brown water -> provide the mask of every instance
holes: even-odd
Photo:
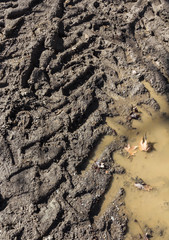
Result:
[[[126,169],[126,174],[122,175],[114,175],[113,181],[110,189],[105,196],[105,199],[98,217],[102,215],[106,210],[108,206],[113,200],[118,191],[122,187],[125,189],[126,193],[125,201],[127,214],[129,218],[129,231],[126,237],[127,240],[134,239],[133,236],[137,234],[142,233],[137,223],[134,222],[134,218],[138,220],[143,229],[146,224],[153,229],[153,240],[157,240],[161,239],[165,240],[169,240],[169,119],[162,117],[162,112],[169,114],[169,107],[165,97],[156,95],[148,83],[144,82],[145,86],[149,90],[151,95],[160,105],[160,113],[154,113],[151,108],[148,112],[144,107],[138,109],[143,113],[141,114],[142,120],[140,121],[134,120],[132,125],[134,129],[130,130],[118,124],[115,118],[107,118],[107,124],[111,127],[116,130],[119,135],[124,135],[128,137],[128,142],[132,145],[138,145],[143,135],[147,133],[148,141],[154,144],[154,150],[148,153],[138,151],[134,157],[129,159],[119,152],[116,152],[113,157],[115,161]],[[138,190],[134,185],[134,179],[137,176],[143,179],[148,184],[152,186],[153,190],[149,192],[142,190]],[[94,154],[94,158],[101,154],[102,150],[113,140],[109,135],[109,141],[107,135],[98,146]],[[163,236],[160,236],[160,231],[163,231]]]
[[[126,169],[126,174],[122,175],[115,175],[109,192],[106,194],[104,202],[101,209],[100,215],[105,211],[107,207],[112,201],[121,186],[125,189],[126,193],[125,201],[128,212],[129,220],[129,233],[125,239],[132,239],[132,235],[141,232],[134,220],[135,219],[139,220],[140,223],[143,227],[146,224],[152,228],[158,229],[165,230],[165,235],[159,238],[169,240],[169,122],[158,118],[150,122],[148,121],[144,126],[140,123],[135,124],[139,133],[138,135],[130,137],[129,142],[134,145],[138,144],[141,138],[146,131],[149,141],[154,143],[155,150],[149,153],[138,151],[132,159],[125,157],[118,152],[114,154],[115,161]],[[145,182],[153,187],[152,191],[148,192],[135,188],[133,179],[137,176],[142,178]],[[152,239],[159,239],[158,233],[157,231]]]

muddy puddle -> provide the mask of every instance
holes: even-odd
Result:
[[[169,195],[169,124],[169,120],[157,118],[150,122],[139,123],[132,125],[137,125],[138,135],[134,136],[130,136],[129,141],[131,145],[138,145],[143,134],[146,132],[150,142],[154,144],[154,150],[148,153],[139,151],[132,158],[128,158],[118,151],[113,156],[116,162],[126,169],[126,174],[122,175],[115,175],[109,192],[106,194],[104,202],[101,209],[100,216],[105,211],[107,207],[112,201],[121,186],[126,192],[125,203],[129,218],[129,232],[126,239],[133,239],[132,236],[141,233],[139,228],[133,220],[138,219],[143,228],[146,224],[147,225],[154,230],[153,239],[159,239],[159,235],[163,233],[160,239],[168,239],[169,235]],[[153,187],[153,190],[148,192],[137,189],[134,185],[134,180],[137,176]]]
[[[126,238],[127,240],[138,239],[139,234],[143,235],[141,228],[144,230],[146,225],[153,230],[151,239],[157,240],[162,239],[169,240],[169,116],[168,104],[164,96],[159,96],[153,92],[149,84],[145,83],[146,88],[150,91],[151,96],[160,104],[160,112],[153,112],[151,108],[148,112],[144,107],[139,108],[141,115],[141,121],[134,120],[132,124],[133,129],[129,130],[122,126],[120,126],[114,118],[107,118],[107,124],[111,127],[116,130],[119,135],[124,135],[128,137],[128,142],[133,146],[138,145],[142,137],[146,134],[149,142],[152,143],[153,149],[149,152],[142,152],[138,149],[136,155],[128,159],[128,153],[124,151],[115,152],[113,156],[116,163],[121,165],[126,169],[126,173],[122,175],[114,175],[112,183],[110,188],[106,195],[100,212],[96,219],[104,213],[115,197],[120,188],[124,188],[126,193],[125,200],[127,214],[129,218],[128,231]],[[95,150],[95,151],[88,167],[90,167],[93,162],[109,143],[112,140],[110,136],[108,141],[107,135],[100,143]],[[134,179],[137,177],[143,179],[146,184],[150,185],[153,189],[150,191],[146,191],[137,189],[134,184]],[[135,220],[136,218],[139,223],[139,225]]]

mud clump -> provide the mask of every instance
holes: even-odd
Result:
[[[111,154],[116,150],[124,148],[124,140],[119,135],[102,156],[107,169],[89,169],[83,177],[80,172],[100,138],[105,135],[113,135],[114,131],[105,123],[105,118],[119,116],[124,125],[129,121],[141,118],[136,110],[130,111],[132,106],[148,106],[157,111],[159,107],[158,103],[152,97],[142,81],[148,82],[157,93],[168,95],[168,27],[168,13],[169,5],[167,1],[126,1],[122,0],[110,1],[100,0],[96,1],[62,0],[38,1],[34,0],[24,1],[0,1],[0,95],[1,99],[0,136],[1,141],[0,150],[0,239],[29,239],[33,240],[48,239],[84,239],[91,240],[104,238],[121,240],[125,238],[127,222],[127,217],[123,215],[123,208],[124,198],[118,197],[102,217],[96,221],[95,217],[99,209],[112,178],[113,173],[121,173],[125,171],[115,164]],[[110,174],[104,171],[113,168]]]

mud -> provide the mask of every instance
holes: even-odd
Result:
[[[124,168],[120,167],[113,156],[116,151],[121,151],[126,144],[129,130],[133,131],[132,121],[138,121],[141,116],[136,120],[132,112],[134,106],[149,111],[163,112],[158,101],[152,92],[165,96],[167,103],[169,87],[168,78],[169,21],[168,17],[169,3],[165,0],[138,0],[133,1],[123,0],[93,0],[89,1],[73,0],[35,0],[23,1],[19,0],[7,1],[1,0],[0,5],[0,140],[0,239],[4,240],[13,239],[43,240],[56,239],[82,239],[87,240],[106,239],[123,240],[128,230],[127,226],[128,218],[125,206],[125,189],[119,189],[113,198],[112,204],[104,209],[104,213],[97,218],[103,204],[105,195],[109,191],[114,174],[121,174],[125,172]],[[97,157],[92,157],[94,151],[103,137],[108,139],[106,148],[101,149]],[[122,134],[116,126],[109,126],[109,117],[125,130]],[[98,168],[94,163],[98,160],[104,164],[104,168]]]

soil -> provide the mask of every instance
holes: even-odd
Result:
[[[100,218],[94,219],[100,210],[105,194],[109,187],[115,172],[121,174],[124,170],[116,164],[112,156],[113,152],[123,148],[128,138],[119,135],[106,124],[106,117],[119,117],[119,122],[131,129],[132,118],[139,117],[133,109],[139,105],[159,111],[160,107],[143,82],[148,82],[156,93],[165,95],[168,100],[169,86],[168,80],[169,72],[169,2],[165,0],[82,0],[29,0],[25,1],[17,0],[1,0],[0,5],[0,135],[1,142],[0,152],[0,239],[5,240],[11,239],[16,240],[22,239],[33,240],[71,239],[98,240],[106,239],[123,240],[127,231],[127,216],[124,209],[125,190],[121,188],[110,206]],[[114,135],[115,139],[105,150],[101,156],[100,161],[104,163],[104,168],[99,168],[95,164],[83,174],[80,174],[89,159],[93,150],[103,135]]]

